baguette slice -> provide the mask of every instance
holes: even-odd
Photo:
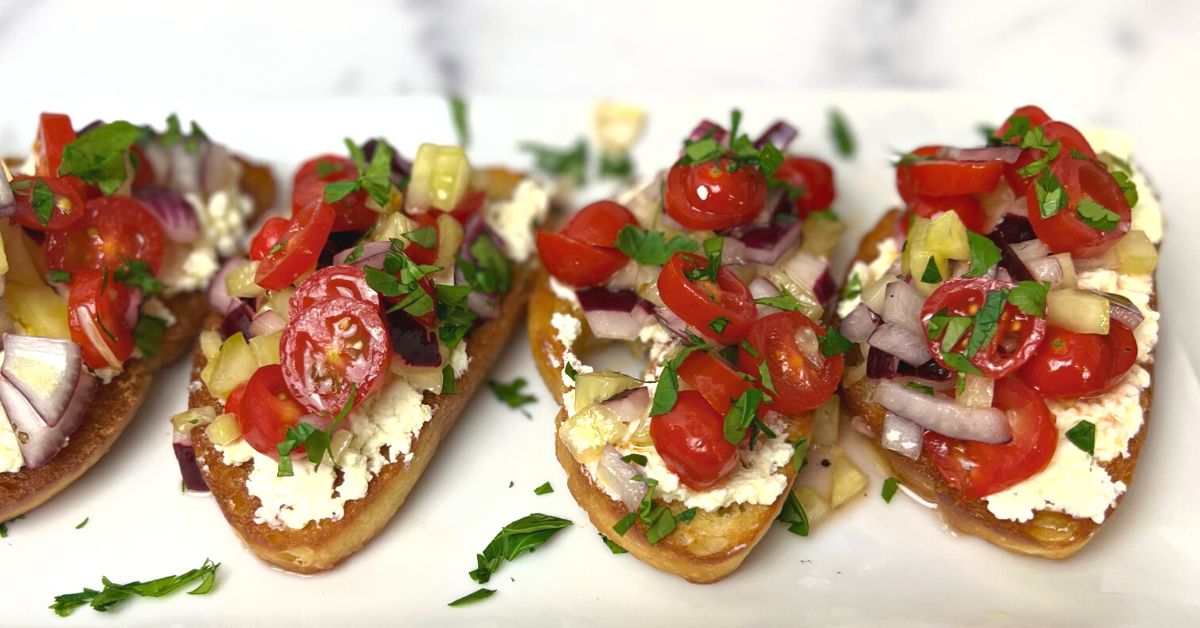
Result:
[[[641,560],[656,568],[679,576],[694,583],[713,583],[735,571],[782,511],[788,492],[784,491],[771,505],[734,505],[710,512],[698,509],[692,522],[679,524],[675,532],[655,544],[648,542],[642,525],[635,525],[622,536],[613,531],[613,525],[628,512],[622,503],[612,498],[597,485],[583,466],[577,462],[564,442],[557,437],[557,428],[568,416],[563,408],[556,417],[555,442],[556,455],[568,478],[568,486],[573,496],[600,532]],[[535,363],[548,388],[561,400],[565,389],[561,377],[563,347],[550,320],[555,312],[570,314],[583,322],[584,330],[574,347],[577,352],[585,350],[596,342],[587,329],[584,314],[572,303],[558,298],[550,288],[548,273],[540,269],[535,277],[529,309],[528,330]],[[812,415],[806,414],[789,420],[789,440],[811,437]],[[789,491],[795,476],[789,464],[784,470]],[[686,509],[681,503],[667,503],[675,515]]]
[[[404,502],[444,438],[473,394],[485,380],[487,372],[505,346],[523,311],[528,291],[528,270],[519,270],[514,274],[513,287],[501,304],[498,316],[479,325],[467,338],[467,351],[470,358],[469,368],[457,384],[458,393],[437,395],[426,393],[424,402],[433,408],[433,415],[413,441],[412,459],[407,464],[402,460],[386,464],[370,482],[366,497],[346,502],[342,519],[310,522],[302,529],[277,529],[255,521],[255,513],[262,502],[244,489],[252,463],[229,467],[222,462],[222,455],[208,438],[202,425],[193,429],[192,437],[200,469],[223,514],[240,539],[262,560],[289,571],[308,574],[329,570],[360,549],[386,525]],[[203,352],[196,348],[189,407],[211,406],[221,413],[220,403],[211,396],[199,377],[206,362]],[[214,314],[209,320],[209,328],[215,328],[221,321]]]
[[[922,457],[915,461],[882,447],[879,441],[885,410],[872,401],[875,385],[865,378],[851,385],[843,387],[842,401],[851,415],[864,417],[866,426],[875,436],[873,443],[900,482],[925,500],[936,505],[941,518],[954,529],[983,539],[1002,548],[1018,553],[1053,559],[1065,559],[1079,551],[1102,526],[1090,519],[1081,519],[1053,511],[1036,511],[1033,519],[1024,523],[999,519],[990,513],[984,499],[967,499],[949,485],[928,459]],[[1100,464],[1113,479],[1130,485],[1149,422],[1154,378],[1152,362],[1142,365],[1151,375],[1151,386],[1143,391],[1140,399],[1144,420],[1140,431],[1129,443],[1129,456]],[[856,255],[856,260],[870,263],[876,256],[878,242],[897,234],[901,211],[893,209],[886,213],[862,241]],[[1110,516],[1125,493],[1106,512]],[[1157,309],[1156,296],[1152,293],[1150,305]]]
[[[5,521],[28,512],[50,499],[80,477],[107,452],[136,414],[150,385],[153,376],[160,368],[176,359],[192,344],[203,323],[208,308],[206,291],[178,293],[162,300],[178,321],[164,332],[158,355],[151,358],[129,361],[123,371],[109,382],[98,387],[92,400],[90,412],[65,446],[45,465],[35,470],[23,469],[15,473],[0,473],[0,521]],[[274,180],[269,168],[239,159],[243,169],[241,187],[254,199],[254,213],[248,220],[249,224],[273,205],[275,196]]]

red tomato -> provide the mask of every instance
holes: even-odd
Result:
[[[1051,119],[1040,107],[1033,105],[1026,105],[1018,108],[1007,118],[1005,122],[996,132],[995,137],[1002,138],[1007,131],[1011,130],[1013,118],[1019,116],[1027,118],[1029,128],[1041,126],[1050,121]],[[1013,138],[1009,138],[1004,142],[1012,144],[1020,144],[1022,137],[1014,136]]]
[[[241,399],[247,388],[248,382],[243,382],[235,387],[229,394],[225,401],[224,406],[225,412],[237,415],[239,412]]]
[[[806,316],[798,312],[780,312],[762,318],[754,322],[745,338],[756,355],[742,347],[739,353],[739,366],[743,372],[758,378],[761,363],[765,361],[775,393],[767,392],[774,399],[769,408],[786,415],[794,415],[815,409],[827,401],[836,389],[843,373],[844,361],[842,355],[822,356],[819,364],[809,359],[801,349],[799,335],[811,332],[818,338],[825,335],[826,331]]]
[[[1003,490],[1025,480],[1046,467],[1053,455],[1058,441],[1058,433],[1053,416],[1040,396],[1017,379],[1007,378],[995,381],[993,406],[1007,413],[1014,437],[1006,444],[988,444],[949,438],[930,431],[926,432],[924,439],[924,452],[948,483],[971,499],[977,499]]]
[[[265,259],[270,253],[272,248],[280,241],[290,224],[288,219],[276,216],[265,221],[251,242],[249,253],[250,259],[258,261]]]
[[[1005,299],[995,331],[987,345],[980,348],[970,361],[990,378],[997,379],[1017,369],[1031,358],[1045,334],[1045,319],[1023,313]],[[922,309],[922,323],[927,326],[933,315],[943,312],[955,316],[974,316],[984,304],[988,293],[1010,288],[1011,284],[994,280],[961,278],[945,281],[928,297]],[[943,357],[942,333],[927,341],[935,360],[944,367],[950,369]],[[952,348],[953,353],[964,353],[974,329],[971,324]]]
[[[983,232],[987,219],[986,214],[980,202],[976,197],[968,195],[960,196],[930,197],[917,197],[908,206],[918,217],[933,218],[947,211],[954,211],[968,229],[977,232]]]
[[[54,177],[33,177],[18,174],[11,182],[16,203],[16,212],[12,219],[23,226],[40,231],[61,230],[69,228],[84,218],[87,213],[84,199],[67,179]],[[46,223],[42,223],[34,208],[33,199],[35,188],[39,182],[44,183],[53,196],[53,207]]]
[[[392,348],[387,327],[376,305],[355,299],[339,297],[316,303],[300,312],[293,312],[280,340],[281,362],[285,381],[294,398],[311,412],[326,416],[337,415],[349,401],[351,390],[355,391],[354,406],[358,405],[374,391],[391,358]]]
[[[1018,372],[1016,376],[1047,398],[1058,399],[1082,397],[1100,393],[1117,383],[1135,362],[1137,354],[1136,341],[1131,329],[1113,319],[1108,335],[1077,333],[1051,326],[1037,353]]]
[[[36,141],[36,151],[35,170],[37,175],[57,177],[62,161],[62,154],[64,147],[76,139],[76,135],[69,117],[65,114],[41,113],[38,133]]]
[[[1049,218],[1042,217],[1037,196],[1037,185],[1031,185],[1026,197],[1029,220],[1037,236],[1055,253],[1068,252],[1077,257],[1090,257],[1100,254],[1130,229],[1131,221],[1130,208],[1119,186],[1104,166],[1094,161],[1067,157],[1056,160],[1050,170],[1062,184],[1069,203]],[[1086,197],[1117,216],[1117,222],[1109,231],[1103,231],[1086,223],[1079,212],[1080,201]]]
[[[49,267],[75,273],[87,270],[116,269],[129,259],[144,260],[150,267],[151,271],[157,273],[162,261],[164,252],[164,232],[156,215],[139,202],[127,196],[97,197],[87,202],[85,216],[69,229],[49,232],[45,241],[46,257]]]
[[[293,190],[295,190],[302,184],[312,180],[319,180],[326,183],[341,181],[354,181],[358,176],[358,168],[352,160],[338,155],[328,154],[323,154],[305,161],[298,169],[293,179]]]
[[[734,159],[722,158],[717,161],[673,166],[668,173],[665,187],[664,208],[671,217],[687,228],[701,230],[716,230],[729,228],[748,223],[760,214],[765,206],[767,186],[764,175],[758,168],[750,166],[736,166]]]
[[[831,167],[823,161],[817,159],[793,156],[787,158],[776,172],[773,178],[784,182],[794,188],[801,188],[803,191],[795,202],[798,217],[803,218],[813,212],[827,209],[832,203],[835,197],[834,175]]]
[[[487,198],[486,192],[482,190],[468,190],[468,191],[457,207],[449,213],[461,224],[465,224],[468,219],[485,205]]]
[[[1043,151],[1031,148],[1027,148],[1022,150],[1016,162],[1004,165],[1004,178],[1013,190],[1015,196],[1019,198],[1028,193],[1032,188],[1033,178],[1025,178],[1020,171],[1043,156]]]
[[[156,185],[157,177],[152,165],[141,148],[136,144],[130,147],[130,159],[133,165],[134,171],[131,187],[136,190]]]
[[[912,185],[910,181],[910,176],[911,171],[905,166],[897,164],[896,169],[896,183],[897,189],[903,200],[907,203],[911,203],[916,199],[916,195],[911,192]],[[918,148],[910,152],[910,155],[917,158],[931,158],[939,156],[946,147],[939,145],[926,145]]]
[[[289,300],[289,313],[299,313],[318,303],[336,298],[348,298],[379,306],[379,295],[367,285],[365,273],[361,268],[348,265],[333,265],[319,270],[304,279]]]
[[[602,284],[628,262],[627,256],[619,250],[594,246],[563,234],[539,230],[536,235],[537,246],[540,258],[549,273],[560,281],[571,286],[582,287]]]
[[[425,247],[413,242],[405,240],[405,254],[417,264],[428,265],[436,264],[438,252],[438,241],[437,212],[427,211],[411,215],[410,218],[419,225],[417,229],[430,227],[434,229],[433,247]]]
[[[357,167],[352,160],[334,155],[323,155],[306,161],[297,172],[294,178],[292,204],[293,210],[304,207],[319,200],[323,201],[325,188],[328,184],[336,182],[353,181],[357,178],[359,173]],[[331,230],[335,232],[363,230],[373,225],[380,215],[366,205],[368,196],[364,190],[356,190],[329,206],[335,211],[335,219]]]
[[[236,413],[243,437],[256,451],[278,459],[278,444],[285,439],[287,429],[296,425],[305,413],[304,407],[291,397],[280,365],[266,365],[257,369],[245,385],[245,390],[236,403]],[[297,451],[305,450],[302,445]]]
[[[907,201],[915,197],[940,197],[990,193],[996,186],[1004,170],[1005,162],[997,160],[989,161],[956,161],[945,159],[931,159],[897,166],[897,175],[900,194]]]
[[[93,270],[80,270],[73,275],[67,304],[69,329],[72,341],[80,345],[85,363],[93,369],[106,368],[119,368],[132,353],[134,348],[132,329],[127,323],[126,314],[131,304],[131,293],[128,287],[112,279],[104,272]]]
[[[711,407],[723,416],[728,413],[732,406],[732,402],[741,396],[751,386],[745,379],[723,360],[703,351],[694,351],[679,366],[678,375],[686,383],[701,394]]]
[[[560,229],[559,233],[594,246],[612,248],[616,246],[617,236],[624,226],[637,224],[635,216],[623,206],[617,203],[605,200],[593,203],[585,207],[576,214]]]
[[[687,273],[706,265],[706,260],[694,254],[675,253],[664,267],[656,281],[663,303],[687,323],[706,336],[726,345],[736,343],[745,335],[747,326],[757,317],[757,307],[747,286],[729,268],[720,268],[715,282],[705,278],[693,280],[688,278]],[[725,327],[717,326],[721,331],[714,329],[713,322],[725,318]]]
[[[318,201],[297,210],[277,244],[283,244],[261,260],[255,278],[257,284],[269,290],[283,290],[299,277],[313,268],[325,243],[329,236],[335,218],[333,209],[323,201]]]
[[[656,450],[662,458],[667,468],[678,476],[683,484],[697,490],[704,490],[713,486],[730,474],[737,467],[738,449],[724,439],[724,418],[708,404],[699,392],[693,390],[679,391],[675,406],[667,413],[653,417],[651,421],[650,434]]]
[[[1065,122],[1057,121],[1050,121],[1041,126],[1043,133],[1049,141],[1060,141],[1060,155],[1069,157],[1072,150],[1085,154],[1088,158],[1095,159],[1096,155],[1093,148],[1080,131]]]

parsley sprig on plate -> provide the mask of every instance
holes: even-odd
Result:
[[[202,566],[179,575],[168,576],[145,582],[137,581],[125,583],[114,583],[106,577],[102,578],[103,587],[99,590],[86,588],[79,592],[60,595],[56,596],[54,602],[49,608],[62,617],[68,616],[81,606],[90,605],[96,612],[107,612],[133,597],[162,597],[198,581],[199,585],[189,591],[189,595],[204,595],[210,593],[214,587],[216,574],[220,564],[206,559]]]

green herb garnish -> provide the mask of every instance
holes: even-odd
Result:
[[[318,470],[327,453],[332,463],[336,463],[331,450],[332,436],[354,406],[358,392],[357,384],[351,383],[349,394],[345,403],[327,430],[320,430],[307,423],[299,423],[287,429],[284,440],[276,446],[279,457],[277,477],[290,477],[294,475],[291,456],[292,452],[301,446],[305,447],[307,458]]]
[[[534,494],[539,496],[555,492],[549,481],[548,481],[534,489]]]
[[[581,137],[570,148],[564,149],[559,149],[531,142],[524,142],[519,145],[519,150],[531,153],[534,157],[534,167],[539,171],[555,178],[571,179],[577,185],[585,184],[588,157],[587,142]]]
[[[747,430],[755,419],[764,396],[761,390],[751,387],[735,400],[725,417],[723,431],[724,439],[731,444],[738,445],[744,440]]]
[[[1041,317],[1045,315],[1046,300],[1049,289],[1048,284],[1031,281],[1022,281],[1008,291],[1007,301],[1023,313],[1032,316]]]
[[[56,596],[54,602],[49,608],[62,618],[70,615],[78,608],[89,604],[96,612],[107,612],[132,597],[163,597],[198,580],[200,584],[188,592],[192,595],[202,595],[210,593],[215,583],[216,572],[220,565],[206,559],[202,566],[176,576],[169,576],[145,582],[135,581],[123,584],[115,583],[107,578],[102,578],[103,588],[98,590],[87,588],[80,592]]]
[[[454,607],[459,607],[468,605],[490,597],[496,592],[496,590],[484,588],[480,588],[469,594],[450,602],[447,606]]]
[[[856,143],[848,124],[842,113],[836,108],[829,109],[829,126],[830,134],[839,155],[845,158],[850,158],[854,156],[856,147]]]
[[[479,584],[486,584],[504,561],[512,561],[524,553],[531,552],[544,544],[561,529],[573,525],[570,520],[538,513],[533,513],[506,525],[477,557],[477,568],[469,572],[470,577]]]
[[[523,406],[537,402],[537,398],[521,391],[527,385],[527,381],[523,377],[519,377],[509,383],[505,383],[494,380],[490,380],[488,384],[496,397],[510,408],[514,409],[518,409],[528,417],[529,415],[528,411],[524,410]]]
[[[135,345],[144,357],[151,358],[158,355],[163,335],[168,327],[167,321],[159,317],[143,314],[139,319],[135,327],[133,335]]]
[[[1067,431],[1066,436],[1071,443],[1081,450],[1089,454],[1094,456],[1095,446],[1095,424],[1086,420],[1082,420]]]
[[[677,235],[667,241],[661,232],[642,229],[634,225],[626,225],[620,230],[615,244],[616,248],[638,263],[644,265],[665,265],[672,255],[678,252],[695,252],[698,247],[696,241],[684,235]]]
[[[113,272],[113,278],[122,283],[138,289],[147,297],[157,294],[166,288],[165,284],[155,278],[148,263],[140,259],[127,259]]]
[[[613,555],[626,554],[628,552],[618,544],[614,542],[602,533],[598,533],[600,537]]]
[[[793,491],[789,490],[782,510],[777,519],[778,522],[789,524],[789,531],[794,534],[804,537],[808,536],[810,530],[810,526],[807,514]]]
[[[823,336],[819,336],[819,342],[822,354],[827,357],[844,354],[857,346],[856,344],[848,340],[836,329],[831,327]]]
[[[1102,232],[1109,232],[1114,230],[1120,222],[1120,216],[1097,202],[1085,197],[1080,199],[1076,210],[1079,217],[1084,223]]]
[[[98,187],[106,195],[113,195],[126,179],[126,156],[131,146],[144,136],[145,131],[126,121],[118,121],[102,125],[77,138],[64,147],[58,176],[75,176]]]
[[[969,230],[967,233],[970,252],[970,268],[963,276],[972,278],[984,276],[989,270],[1001,261],[1002,255],[996,244],[986,237]]]
[[[896,477],[889,477],[884,480],[881,492],[881,496],[885,502],[890,503],[898,489],[899,483]]]
[[[466,101],[460,96],[451,96],[448,100],[451,115],[459,145],[465,148],[470,144],[470,134],[468,116],[468,106]]]

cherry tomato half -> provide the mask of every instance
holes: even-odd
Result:
[[[723,416],[729,412],[734,401],[742,395],[751,385],[725,361],[704,351],[694,351],[678,367],[678,376],[692,388],[699,392],[713,409]]]
[[[973,317],[983,307],[992,293],[992,300],[1000,300],[1000,314],[991,338],[968,360],[991,379],[997,379],[1020,368],[1036,351],[1045,334],[1045,319],[1023,313],[998,293],[1013,286],[1009,283],[979,278],[960,278],[945,281],[928,297],[922,309],[922,322],[927,328],[932,317],[937,314],[965,317]],[[951,326],[947,325],[933,338],[927,338],[928,345],[936,361],[945,368],[955,370],[945,362],[943,346],[946,333]],[[975,330],[972,322],[946,352],[964,354]]]
[[[1103,165],[1093,160],[1061,157],[1052,164],[1050,172],[1060,181],[1069,203],[1050,217],[1043,217],[1036,186],[1032,184],[1026,194],[1026,201],[1030,223],[1039,239],[1054,253],[1068,252],[1077,257],[1090,257],[1100,254],[1131,229],[1131,210],[1119,185]],[[1096,203],[1102,208],[1101,212],[1113,216],[1113,221],[1100,223],[1103,227],[1094,226],[1085,221],[1080,211],[1080,202],[1089,199],[1092,210]]]
[[[270,254],[271,250],[282,238],[291,222],[287,218],[276,216],[265,221],[251,242],[249,253],[250,259],[258,261],[263,260]]]
[[[594,246],[564,234],[538,230],[536,237],[537,246],[540,258],[549,273],[560,281],[568,285],[579,287],[598,285],[603,283],[628,262],[627,256],[619,250]]]
[[[326,186],[331,183],[353,181],[359,176],[358,168],[352,160],[334,155],[322,155],[304,162],[294,177],[292,204],[293,210],[304,207],[319,200],[323,200]],[[362,230],[374,225],[380,214],[367,206],[367,193],[362,190],[356,190],[330,205],[336,214],[331,230],[335,232]]]
[[[12,219],[25,227],[42,231],[61,230],[70,228],[84,218],[87,213],[84,199],[67,179],[54,177],[31,177],[19,174],[11,182],[16,203],[16,212]],[[44,224],[35,209],[35,201],[45,191],[49,191],[53,202],[47,220]]]
[[[42,113],[39,120],[39,127],[36,142],[36,150],[35,171],[37,175],[53,177],[59,176],[58,172],[62,162],[62,154],[64,147],[76,139],[76,135],[70,117],[64,114]]]
[[[287,429],[296,425],[305,413],[304,407],[292,398],[287,387],[281,366],[276,364],[259,367],[252,375],[239,399],[235,402],[236,409],[231,409],[228,400],[225,409],[236,414],[244,439],[258,452],[278,459],[278,444],[285,439]],[[305,451],[302,445],[297,451]],[[234,399],[232,392],[229,401]]]
[[[713,486],[730,474],[737,467],[738,449],[724,439],[724,418],[713,409],[699,392],[692,390],[679,391],[675,406],[666,413],[651,418],[650,434],[656,450],[662,458],[667,468],[677,475],[684,484],[696,490],[704,490]]]
[[[707,262],[697,254],[675,253],[663,268],[657,280],[657,286],[663,303],[687,323],[706,336],[726,345],[736,343],[745,335],[747,327],[757,316],[757,307],[747,286],[728,268],[720,267],[715,281],[705,278],[691,279],[688,275],[705,266]]]
[[[299,313],[318,303],[336,298],[348,298],[379,306],[379,294],[367,285],[365,273],[361,268],[348,265],[333,265],[321,269],[305,278],[296,289],[289,301],[289,313]]]
[[[1040,107],[1033,105],[1027,105],[1018,108],[1006,119],[1004,123],[996,132],[995,137],[1002,138],[1012,127],[1014,117],[1023,117],[1027,120],[1029,128],[1041,126],[1050,121],[1050,116],[1043,111]],[[1015,144],[1021,144],[1022,137],[1015,136],[1005,140],[1006,143]]]
[[[1082,397],[1101,393],[1119,381],[1134,363],[1137,356],[1136,340],[1131,330],[1119,321],[1113,320],[1107,335],[1077,333],[1051,326],[1037,353],[1019,370],[1016,376],[1047,398],[1058,399]]]
[[[46,257],[49,267],[74,273],[89,270],[116,269],[129,259],[144,260],[156,274],[164,256],[164,231],[156,215],[141,203],[129,197],[111,196],[92,199],[85,204],[85,216],[68,229],[48,232],[45,242]]]
[[[948,483],[969,498],[976,499],[1001,491],[1026,479],[1045,468],[1054,453],[1059,438],[1054,418],[1039,395],[1017,379],[1005,378],[995,381],[993,405],[1007,414],[1014,435],[1010,442],[1002,444],[990,444],[949,438],[931,431],[926,432],[924,439],[924,452]]]
[[[970,195],[929,197],[916,197],[908,206],[918,217],[933,218],[947,211],[952,211],[956,212],[966,228],[979,233],[984,229],[987,219],[986,214],[980,202],[976,197]]]
[[[417,264],[428,265],[436,265],[438,252],[438,231],[437,220],[438,212],[428,211],[412,214],[410,218],[420,226],[416,229],[433,228],[433,247],[426,247],[412,241],[406,241],[405,248],[405,254]]]
[[[999,160],[985,161],[958,161],[937,158],[926,160],[920,160],[897,166],[897,182],[900,194],[907,202],[917,197],[940,197],[990,193],[996,186],[1004,170],[1005,162]]]
[[[293,397],[311,412],[326,416],[336,416],[349,401],[351,392],[355,391],[354,406],[358,405],[374,391],[391,358],[392,349],[387,326],[376,305],[355,299],[339,297],[316,303],[301,311],[293,313],[280,338],[281,361],[284,379]]]
[[[127,312],[131,305],[132,296],[129,288],[107,276],[104,271],[84,270],[74,273],[67,302],[69,328],[72,341],[80,345],[85,363],[93,369],[106,368],[119,368],[132,353],[134,348],[133,330],[127,322]]]
[[[274,250],[261,260],[255,278],[257,284],[269,290],[282,290],[303,274],[313,268],[330,233],[335,218],[333,209],[323,201],[319,200],[296,211],[288,226],[278,241],[269,250]]]
[[[743,165],[739,167],[733,159],[722,158],[715,161],[691,164],[677,164],[670,169],[665,185],[664,208],[671,217],[687,228],[701,230],[716,230],[729,228],[748,223],[760,214],[765,206],[767,183],[759,168]]]
[[[637,224],[635,216],[625,207],[617,203],[605,200],[587,205],[576,214],[560,229],[559,233],[597,247],[615,248],[618,235],[624,226]]]
[[[842,355],[820,356],[820,363],[808,358],[800,345],[824,336],[826,331],[800,312],[778,312],[754,321],[745,338],[754,353],[742,347],[739,352],[739,369],[758,378],[760,365],[765,361],[775,393],[767,392],[774,401],[766,407],[786,415],[794,415],[812,410],[826,402],[837,388],[844,369],[844,361]]]
[[[811,213],[829,208],[835,197],[835,188],[833,170],[826,162],[817,159],[793,156],[786,158],[773,177],[795,188],[799,188],[803,190],[795,202],[798,217],[803,218]]]

